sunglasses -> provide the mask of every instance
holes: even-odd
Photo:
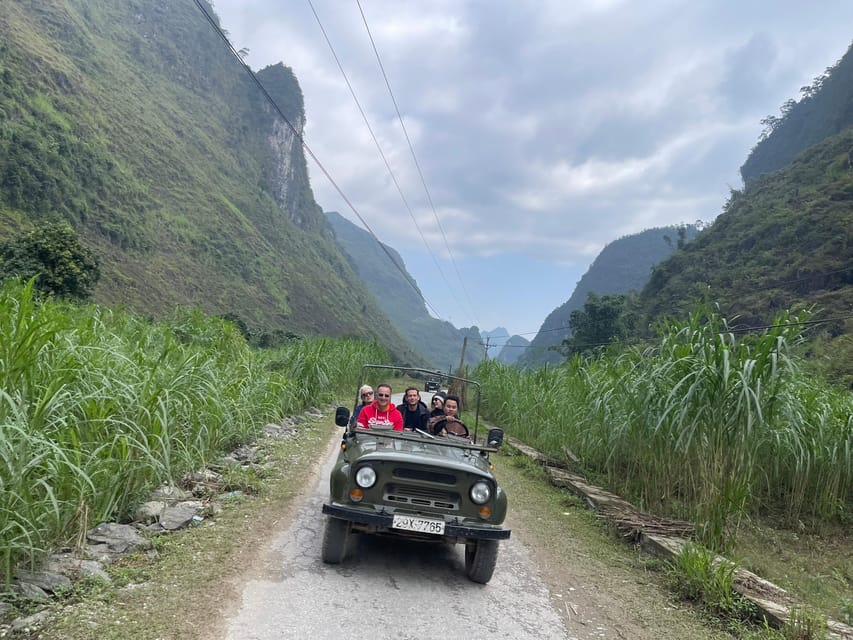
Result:
[[[379,393],[375,395],[377,396],[375,397],[386,398],[390,398],[390,394],[385,394]]]
[[[436,403],[440,403],[443,401],[439,398],[436,398],[431,402]]]
[[[373,395],[373,392],[366,392],[361,394],[361,397],[367,397]]]

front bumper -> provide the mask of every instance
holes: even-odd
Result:
[[[370,512],[339,505],[323,503],[322,512],[330,516],[383,530],[396,531],[392,527],[393,515],[389,513]],[[503,528],[486,526],[472,526],[468,524],[460,524],[453,521],[446,521],[444,535],[435,537],[467,539],[471,540],[478,539],[501,540],[510,538],[511,530]]]

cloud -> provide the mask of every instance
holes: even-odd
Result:
[[[237,45],[250,47],[249,63],[256,68],[281,61],[293,68],[305,93],[308,143],[381,239],[398,249],[425,250],[418,228],[439,258],[446,261],[447,249],[435,219],[434,206],[450,246],[472,268],[478,256],[490,262],[523,254],[530,263],[588,265],[605,243],[651,226],[714,218],[721,209],[730,188],[740,186],[738,170],[762,128],[759,122],[842,55],[850,43],[853,3],[830,1],[817,8],[799,1],[709,0],[640,3],[623,0],[590,0],[568,3],[561,0],[439,0],[427,3],[411,0],[365,0],[361,3],[429,191],[429,198],[411,155],[356,4],[325,0],[312,0],[413,212],[409,215],[365,127],[307,2],[283,5],[273,0],[216,0],[216,9]],[[356,219],[322,175],[311,166],[312,186],[322,207]],[[572,284],[553,293],[553,309],[571,295]],[[510,307],[504,291],[494,291],[495,303]]]

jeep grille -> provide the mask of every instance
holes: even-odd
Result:
[[[385,486],[383,499],[388,502],[409,505],[416,507],[423,507],[458,511],[460,499],[457,493],[422,487],[390,483]]]

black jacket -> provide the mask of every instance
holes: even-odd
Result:
[[[423,401],[419,401],[415,411],[410,411],[408,404],[404,403],[397,405],[397,408],[403,416],[404,429],[414,430],[415,429],[426,429],[428,418],[429,420],[429,412]]]

